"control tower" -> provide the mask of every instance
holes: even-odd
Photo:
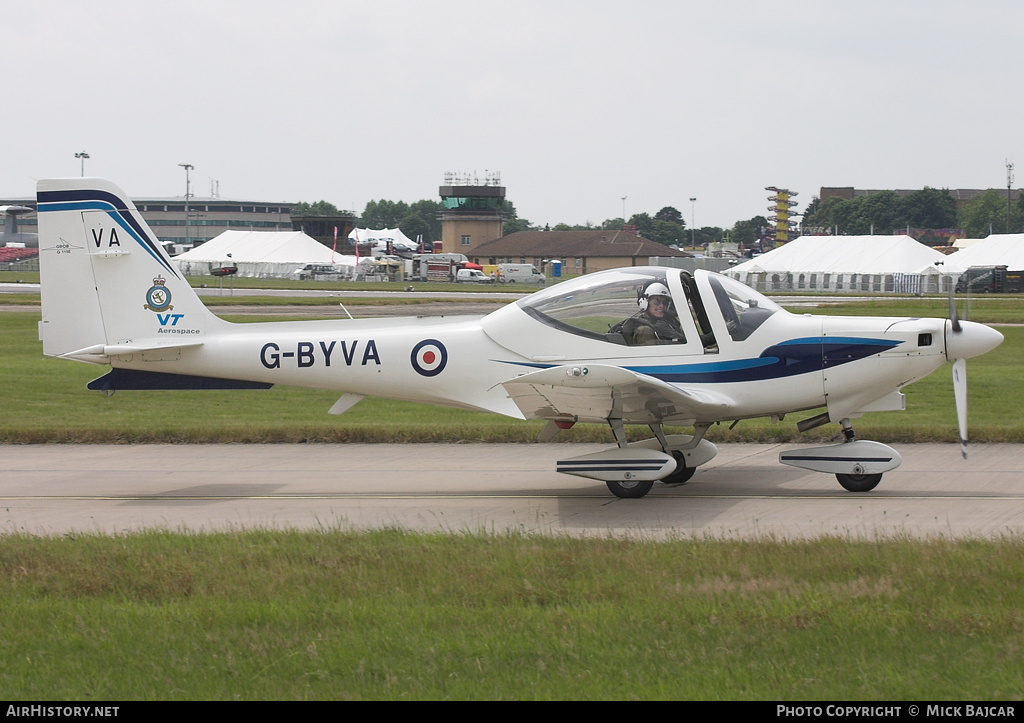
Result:
[[[460,253],[469,255],[478,245],[502,237],[502,208],[505,196],[505,188],[501,185],[500,172],[485,172],[482,184],[476,174],[466,174],[446,172],[444,178],[445,184],[439,188],[443,209],[440,214],[442,229],[442,251],[446,253]]]

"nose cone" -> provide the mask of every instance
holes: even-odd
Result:
[[[960,321],[961,331],[955,333],[952,329],[952,322],[947,320],[945,326],[946,355],[949,360],[970,358],[984,354],[997,347],[1005,339],[1001,333],[985,325],[967,321]]]

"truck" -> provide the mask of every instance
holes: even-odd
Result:
[[[452,253],[442,253],[438,254],[418,254],[413,256],[411,279],[426,281],[437,281],[444,282],[455,281],[457,273],[460,269],[464,269],[469,260],[464,254]]]
[[[1008,271],[1008,267],[1004,265],[997,266],[973,266],[967,269],[960,277],[955,288],[956,293],[1019,293],[1024,290],[1024,284],[1021,279],[1024,275],[1021,271]]]
[[[497,273],[498,280],[502,283],[520,283],[544,285],[546,282],[546,276],[540,272],[531,264],[519,264],[506,263],[502,264],[498,264]]]

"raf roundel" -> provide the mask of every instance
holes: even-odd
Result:
[[[431,377],[440,374],[447,364],[448,356],[446,348],[439,340],[428,339],[420,342],[414,346],[411,356],[411,363],[415,371],[424,376]]]

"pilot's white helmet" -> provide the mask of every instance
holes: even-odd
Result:
[[[672,303],[672,299],[670,291],[664,283],[655,281],[648,284],[640,293],[638,300],[638,304],[642,311],[646,311],[648,307],[649,298],[656,296],[666,297],[665,298],[669,307]]]

